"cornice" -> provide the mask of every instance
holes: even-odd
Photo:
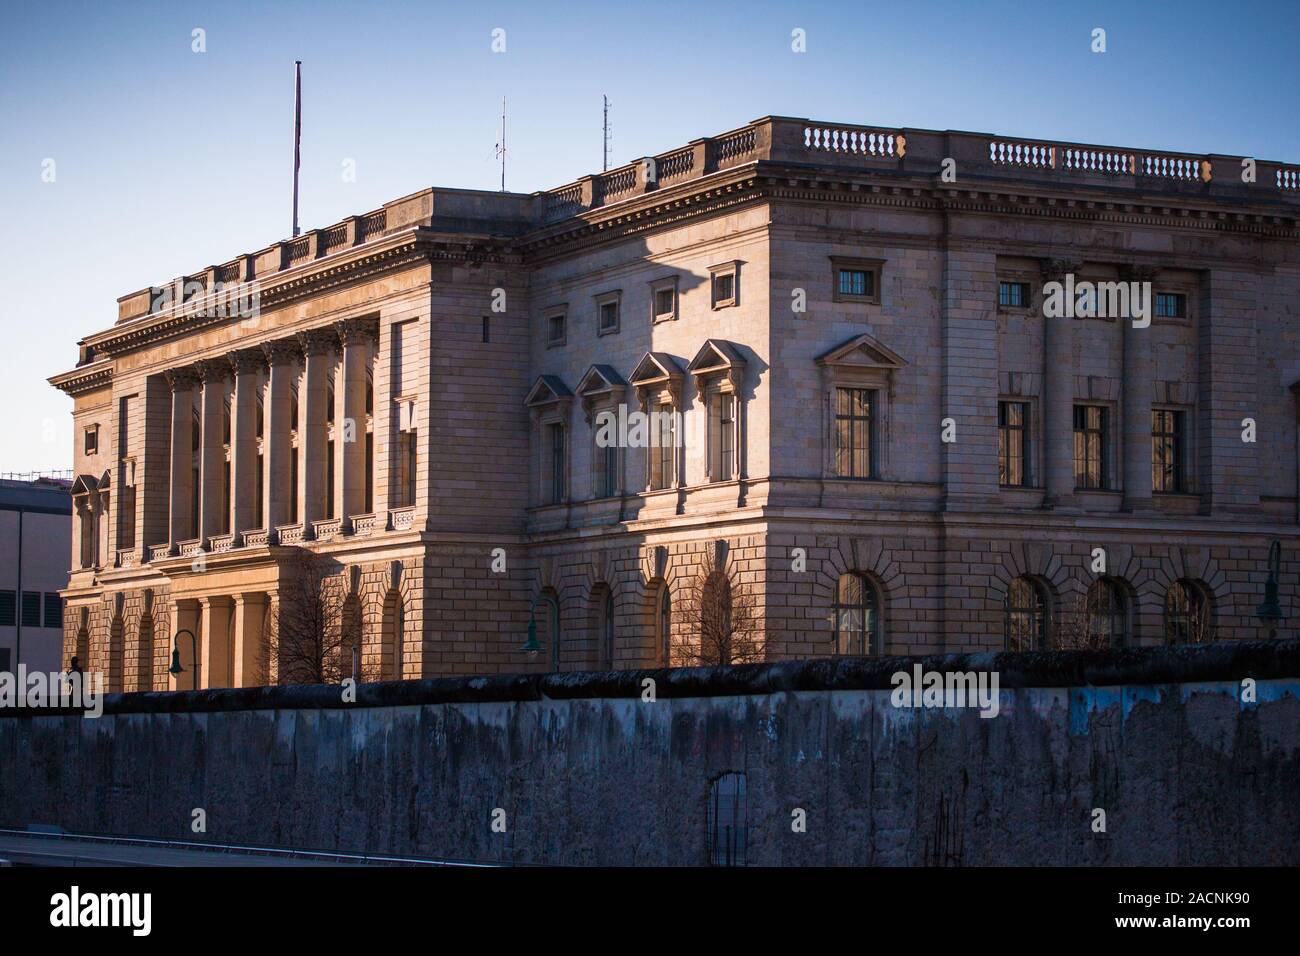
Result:
[[[73,396],[96,390],[112,383],[113,363],[112,358],[103,358],[84,366],[49,377],[47,382],[69,395]]]

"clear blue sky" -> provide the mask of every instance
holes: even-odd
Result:
[[[113,324],[118,296],[266,245],[289,234],[293,59],[304,60],[302,218],[304,229],[324,225],[429,185],[494,189],[499,175],[493,154],[501,96],[508,97],[509,189],[525,191],[554,187],[600,168],[602,92],[611,97],[615,165],[772,114],[874,124],[956,129],[1299,161],[1300,2],[841,2],[472,4],[408,3],[42,3],[5,2],[0,18],[0,316],[8,331],[0,363],[0,471],[68,467],[72,459],[70,403],[44,379],[75,364],[77,338]],[[789,36],[796,26],[807,32],[807,53],[791,53]],[[1107,53],[1090,52],[1092,28],[1107,30]],[[491,52],[491,31],[506,29],[506,53]],[[206,53],[191,51],[193,29],[206,30]],[[55,183],[40,181],[45,159],[55,160]],[[356,161],[356,182],[342,181],[345,159]]]

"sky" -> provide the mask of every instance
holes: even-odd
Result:
[[[611,167],[773,114],[881,126],[966,130],[1087,143],[1244,155],[1300,163],[1300,2],[900,2],[592,3],[448,4],[427,2],[121,3],[0,0],[0,313],[8,331],[0,362],[0,473],[71,467],[71,401],[45,380],[76,365],[78,339],[114,324],[118,297],[287,238],[291,227],[293,60],[303,60],[301,226],[317,228],[429,186],[499,189],[495,154],[502,97],[507,101],[507,188],[524,193],[565,184],[602,167],[602,93],[611,100]],[[1106,52],[1093,53],[1093,29],[1105,29]],[[806,53],[790,49],[796,28],[806,35]],[[493,52],[493,30],[504,30],[505,52]]]

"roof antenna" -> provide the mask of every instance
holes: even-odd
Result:
[[[503,96],[501,120],[501,129],[500,140],[496,146],[495,151],[501,162],[501,191],[506,192],[505,179],[506,155],[506,100]]]
[[[609,150],[611,139],[608,114],[610,105],[608,100],[607,95],[603,95],[603,171],[608,171]]]
[[[295,60],[295,93],[294,128],[293,192],[292,237],[296,237],[300,234],[299,221],[299,179],[300,157],[301,122],[301,60]]]

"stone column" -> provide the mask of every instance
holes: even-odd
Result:
[[[312,522],[324,518],[327,512],[328,438],[328,392],[333,353],[338,340],[332,330],[310,330],[297,335],[304,353],[305,374],[299,406],[302,423],[299,429],[299,447],[302,453],[299,474],[299,488],[302,507],[300,516],[305,529],[309,528]]]
[[[338,486],[331,492],[335,494],[335,515],[343,519],[343,527],[349,530],[351,517],[364,513],[366,494],[365,482],[366,460],[365,454],[367,370],[377,335],[377,321],[353,319],[336,324],[342,352],[342,358],[335,419],[335,469]]]
[[[1155,324],[1144,328],[1135,328],[1132,319],[1121,319],[1123,327],[1122,364],[1122,442],[1121,446],[1123,509],[1130,512],[1148,510],[1152,507],[1152,458],[1151,413],[1154,389],[1154,367],[1152,363],[1152,338]],[[1121,278],[1125,281],[1154,281],[1158,270],[1148,267],[1139,267],[1122,271]],[[1150,305],[1154,321],[1154,300]]]
[[[231,677],[231,687],[257,686],[269,678],[264,672],[264,664],[266,657],[266,646],[263,628],[267,605],[267,596],[259,592],[235,594],[232,628],[233,654],[233,673]]]
[[[198,379],[191,368],[171,369],[165,373],[172,394],[170,460],[169,511],[169,542],[174,552],[179,541],[188,540],[195,531],[191,526],[193,411],[193,394]]]
[[[202,665],[199,688],[222,688],[231,686],[231,623],[233,603],[229,597],[218,596],[200,598],[200,607],[202,638],[199,649]]]
[[[274,542],[274,529],[289,522],[292,497],[297,491],[291,485],[292,431],[292,391],[300,350],[294,340],[281,340],[264,344],[263,349],[268,365],[268,381],[264,407],[266,417],[263,434],[264,494],[264,515],[269,542]]]
[[[200,447],[200,496],[198,537],[202,547],[208,547],[211,538],[225,532],[224,505],[224,419],[226,384],[230,374],[230,364],[226,359],[200,362],[199,371],[202,382],[200,417],[201,430]]]
[[[1041,403],[1044,441],[1043,466],[1046,492],[1044,505],[1048,507],[1070,507],[1074,505],[1073,416],[1075,367],[1074,354],[1074,320],[1070,315],[1048,316],[1044,313],[1043,384]],[[1074,273],[1077,283],[1082,264],[1079,260],[1051,259],[1042,265],[1044,283],[1054,281],[1064,283],[1066,274]]]
[[[255,527],[256,505],[257,432],[259,411],[257,393],[260,373],[266,366],[266,358],[261,350],[247,349],[232,353],[230,361],[234,374],[234,392],[232,402],[231,463],[231,497],[232,501],[230,530],[235,534],[237,544],[243,532]]]

